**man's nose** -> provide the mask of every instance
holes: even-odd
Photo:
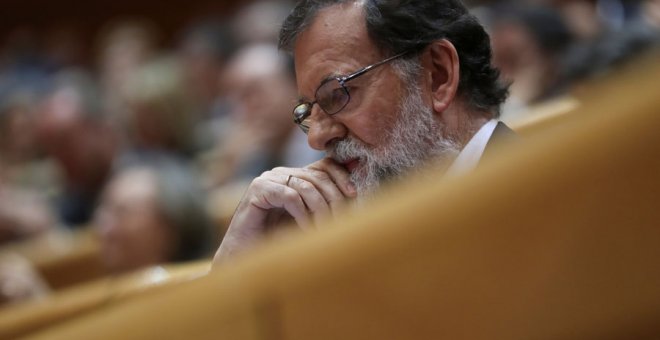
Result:
[[[326,150],[334,141],[342,139],[345,137],[348,131],[345,125],[338,121],[335,117],[328,115],[319,108],[315,107],[312,114],[313,118],[308,134],[308,144],[314,149],[321,151]]]

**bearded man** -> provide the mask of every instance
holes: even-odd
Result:
[[[507,87],[499,82],[499,73],[491,64],[491,51],[488,34],[459,0],[301,0],[284,22],[280,36],[280,48],[293,52],[300,101],[293,111],[293,119],[307,135],[310,147],[327,152],[325,158],[304,168],[277,168],[263,174],[252,182],[237,209],[215,259],[217,263],[249,248],[275,225],[291,218],[304,230],[326,217],[337,214],[344,202],[368,196],[376,191],[381,184],[413,172],[428,163],[442,161],[449,163],[448,173],[461,173],[474,169],[498,136],[508,136],[513,133],[497,119],[500,104],[506,99]]]

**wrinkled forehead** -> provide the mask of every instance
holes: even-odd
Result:
[[[294,52],[296,75],[300,94],[307,97],[319,84],[321,80],[332,74],[343,74],[354,71],[379,59],[380,53],[369,37],[367,31],[363,7],[360,2],[350,2],[330,6],[319,11],[308,27],[299,35],[295,45]]]

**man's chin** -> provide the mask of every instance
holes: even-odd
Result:
[[[359,198],[365,198],[374,194],[377,190],[379,186],[379,181],[373,177],[372,173],[370,177],[369,171],[365,165],[361,165],[353,169],[350,173],[351,182],[355,185]]]

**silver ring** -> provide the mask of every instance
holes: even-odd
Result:
[[[287,181],[286,182],[286,186],[289,186],[290,181],[293,176],[292,175],[288,175]]]

